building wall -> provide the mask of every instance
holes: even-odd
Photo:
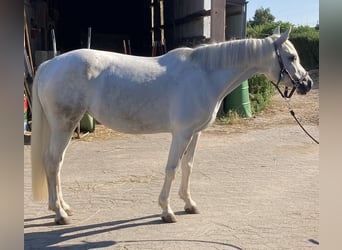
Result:
[[[86,47],[87,27],[92,26],[92,48],[123,52],[122,40],[131,40],[132,54],[151,56],[151,0],[100,1],[90,0],[24,0],[31,41],[31,46],[34,56],[36,50],[52,51],[51,28],[55,29],[58,50],[62,53],[69,50]],[[164,26],[156,23],[154,31],[158,32],[162,27],[165,31],[167,50],[184,45],[193,46],[200,43],[207,42],[211,39],[211,14],[212,0],[163,0],[164,6]],[[241,7],[245,5],[245,0],[231,0],[227,2],[226,34],[226,39],[243,37],[243,31],[246,17]]]
[[[215,0],[164,0],[168,8],[165,11],[167,43],[173,45],[170,47],[176,47],[182,45],[191,46],[195,46],[198,44],[212,40],[216,41],[218,40],[212,36],[217,36],[213,32],[213,28],[218,28],[218,32],[221,32],[220,27],[212,26],[212,15],[211,11],[214,6],[213,6]],[[244,0],[230,0],[226,1],[226,9],[224,14],[226,17],[220,25],[224,25],[223,29],[223,33],[219,40],[228,40],[234,38],[243,38],[245,33],[246,25],[246,16],[245,5],[248,3]]]
[[[246,37],[246,4],[248,4],[243,2],[245,1],[240,1],[242,2],[238,4],[228,3],[226,7],[226,40],[235,39],[241,39]]]
[[[184,45],[189,46],[195,45],[209,40],[211,31],[210,26],[210,18],[211,0],[190,0],[186,1],[180,0],[164,0],[167,7],[165,11],[166,29],[166,37],[169,47],[175,47]]]

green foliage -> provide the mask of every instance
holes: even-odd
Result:
[[[299,55],[301,63],[306,70],[319,69],[319,30],[313,27],[305,26],[300,26],[294,28],[290,35],[290,40],[294,45]]]
[[[270,100],[273,94],[275,89],[271,82],[264,75],[258,74],[248,79],[249,87],[250,98],[251,108],[253,114],[259,113],[263,110],[270,104]]]
[[[280,26],[280,30],[283,31],[287,30],[290,26],[293,26],[290,23],[286,22],[282,22],[278,21],[280,22],[265,23],[267,24],[258,25],[254,25],[250,22],[248,22],[247,27],[247,36],[253,38],[264,38],[273,34],[274,29],[279,26]]]
[[[253,18],[253,21],[251,21],[253,26],[259,25],[263,25],[265,24],[274,22],[275,18],[271,13],[270,8],[265,8],[267,9],[262,8],[255,10],[255,14]]]
[[[217,118],[216,122],[219,124],[225,124],[229,125],[240,124],[242,122],[241,117],[236,111],[229,110],[228,113],[222,116],[218,117]]]

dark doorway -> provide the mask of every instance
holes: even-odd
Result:
[[[56,27],[57,44],[62,53],[74,49],[83,48],[87,46],[87,37],[88,27],[92,27],[92,37],[91,48],[120,52],[124,52],[123,45],[123,40],[130,41],[132,54],[139,55],[151,55],[151,21],[150,0],[127,0],[123,1],[91,0],[57,0],[59,17]]]

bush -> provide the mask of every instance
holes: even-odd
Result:
[[[275,89],[273,85],[264,75],[258,74],[248,79],[249,87],[250,98],[251,108],[253,114],[259,113],[265,109],[270,103],[270,101]]]
[[[295,28],[294,28],[290,35],[290,40],[294,45],[299,55],[301,63],[306,70],[319,69],[319,30],[306,26],[300,26]]]
[[[291,25],[290,23],[278,22],[271,22],[269,23],[262,24],[260,25],[256,25],[254,26],[249,23],[247,25],[247,37],[254,38],[264,38],[273,34],[273,30],[274,31],[276,27],[280,26],[280,30],[283,31],[287,30]]]

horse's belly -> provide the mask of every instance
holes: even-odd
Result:
[[[99,121],[104,125],[116,131],[124,133],[141,134],[149,134],[154,133],[169,132],[170,130],[169,126],[166,125],[161,123],[152,123],[146,120],[136,120],[138,119],[133,120],[120,118],[110,120],[105,118],[103,119],[100,118]]]
[[[104,125],[114,130],[125,133],[143,134],[150,133],[170,132],[170,125],[169,121],[168,112],[164,112],[163,107],[158,107],[158,110],[154,107],[145,106],[140,108],[136,107],[130,109],[127,107],[120,107],[119,105],[115,106],[115,104],[109,109],[105,108],[96,110],[95,111],[90,110],[90,113],[100,122]]]

